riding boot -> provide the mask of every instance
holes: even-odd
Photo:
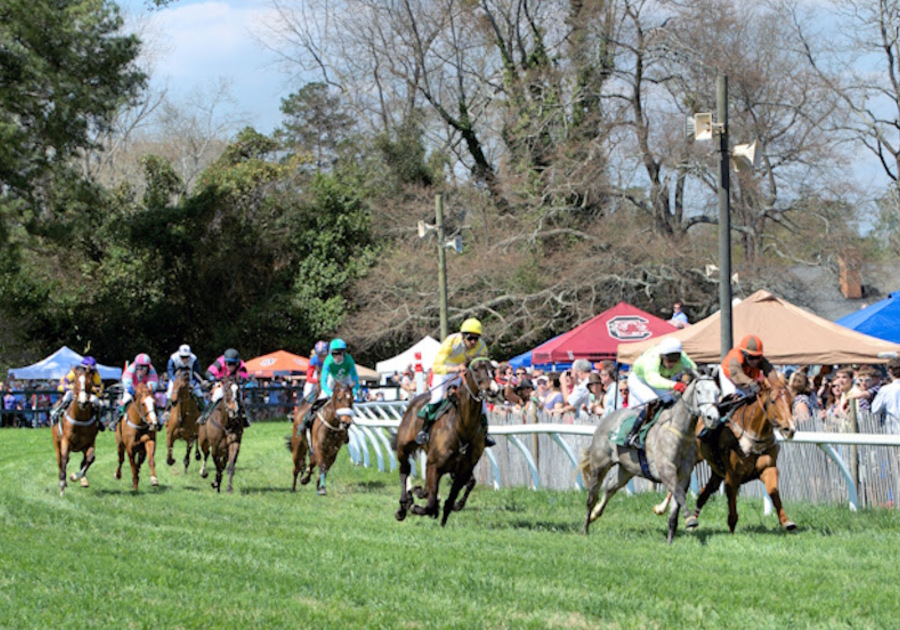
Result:
[[[244,428],[247,428],[251,426],[251,424],[246,414],[242,411],[240,412],[240,416]]]
[[[160,425],[163,426],[167,425],[172,405],[171,400],[167,401],[167,402],[162,414],[161,417]]]
[[[488,422],[485,414],[483,412],[480,417],[481,423],[485,433],[484,443],[485,441],[485,447],[492,447],[496,445],[495,441],[488,433]]]
[[[625,442],[627,447],[640,448],[639,437],[640,430],[646,418],[647,409],[646,407],[641,410],[632,428],[626,437]]]
[[[50,422],[51,426],[55,426],[63,412],[64,405],[61,403],[59,403],[51,409],[50,416]]]
[[[106,430],[105,426],[100,415],[100,409],[99,405],[92,405],[92,414],[94,418],[95,416],[98,427],[99,432],[102,432]]]
[[[418,417],[423,419],[422,429],[417,433],[415,440],[417,444],[422,445],[427,444],[429,440],[431,428],[435,421],[434,415],[442,401],[435,403],[429,403],[423,406],[417,413]]]

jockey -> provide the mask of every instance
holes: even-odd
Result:
[[[304,432],[308,429],[315,410],[325,401],[332,396],[334,386],[337,382],[353,387],[354,398],[358,395],[360,388],[360,383],[354,360],[347,351],[347,344],[343,339],[337,338],[330,341],[329,348],[330,352],[323,362],[319,376],[319,390],[317,401],[305,414],[298,431]]]
[[[463,322],[459,332],[451,334],[442,342],[432,366],[433,378],[430,402],[419,410],[418,416],[423,419],[422,430],[416,435],[416,444],[423,445],[428,442],[431,428],[438,418],[434,416],[439,412],[449,386],[453,381],[460,382],[466,371],[466,366],[469,361],[478,357],[488,358],[488,350],[482,338],[482,324],[476,318],[469,318]],[[482,402],[481,422],[485,430],[485,444],[488,448],[496,443],[487,433],[486,403]]]
[[[238,350],[230,347],[206,369],[206,381],[217,381],[227,377],[235,377],[239,382],[243,379],[247,379],[249,374],[244,363],[241,359]],[[220,388],[214,391],[210,403],[201,415],[198,421],[198,425],[203,425],[218,401],[224,397],[224,393]],[[250,423],[244,412],[242,403],[239,407],[239,411],[244,427],[249,427]]]
[[[55,425],[59,418],[73,398],[73,389],[75,380],[83,373],[93,382],[93,388],[90,400],[94,414],[99,410],[100,400],[98,394],[102,393],[102,383],[99,373],[96,368],[97,362],[92,356],[85,356],[79,365],[73,367],[60,381],[57,390],[65,393],[51,411],[51,425]],[[100,432],[105,430],[103,423],[98,421]]]
[[[639,431],[647,416],[647,404],[658,399],[669,403],[673,398],[672,392],[684,393],[686,386],[681,379],[681,375],[687,374],[697,378],[696,365],[683,351],[681,341],[673,337],[667,337],[662,339],[658,345],[644,352],[635,362],[628,376],[629,400],[629,407],[644,406],[626,439],[626,443],[630,446],[637,447]]]
[[[327,357],[329,351],[328,344],[324,341],[320,340],[315,345],[314,350],[310,359],[303,391],[303,399],[308,402],[312,402],[317,398],[322,369],[324,363]]]
[[[177,351],[170,356],[167,366],[168,384],[166,393],[167,403],[163,419],[163,424],[167,423],[170,409],[172,393],[178,370],[183,369],[189,370],[192,392],[198,408],[202,413],[205,409],[205,401],[201,386],[203,379],[199,369],[199,363],[197,357],[192,352],[189,344],[182,344]]]
[[[773,372],[775,368],[763,355],[763,343],[757,335],[746,335],[738,345],[727,353],[720,366],[719,379],[723,399],[738,392],[743,397],[754,396],[759,392],[761,382]]]
[[[133,362],[123,372],[121,381],[123,391],[113,423],[113,426],[124,413],[125,408],[132,399],[136,391],[137,386],[142,383],[148,386],[151,391],[155,391],[158,381],[158,376],[149,356],[145,353],[141,353],[136,355]]]

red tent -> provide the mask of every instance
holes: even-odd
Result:
[[[616,358],[617,350],[620,343],[641,341],[654,337],[676,332],[676,328],[661,319],[624,302],[619,304],[585,322],[568,332],[546,342],[532,351],[532,364],[568,362],[583,358],[593,361]]]
[[[287,352],[283,350],[278,351],[252,359],[246,362],[246,367],[250,376],[267,377],[271,377],[277,375],[306,374],[309,362],[307,358]]]

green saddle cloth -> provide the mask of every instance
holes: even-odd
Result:
[[[609,439],[611,443],[621,446],[626,446],[626,439],[638,418],[640,411],[634,410],[626,413],[618,426],[613,428],[609,433]],[[639,442],[642,449],[645,445],[646,437],[650,429],[658,419],[664,408],[659,408],[651,419],[645,422],[641,428],[638,435]]]
[[[426,421],[434,422],[447,412],[453,406],[453,402],[448,398],[444,398],[429,417],[427,417],[429,408],[428,403],[420,409],[418,413],[419,417]]]

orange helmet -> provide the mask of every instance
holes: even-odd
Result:
[[[755,335],[747,335],[740,341],[739,348],[746,354],[752,356],[763,356],[763,344],[760,338]]]

